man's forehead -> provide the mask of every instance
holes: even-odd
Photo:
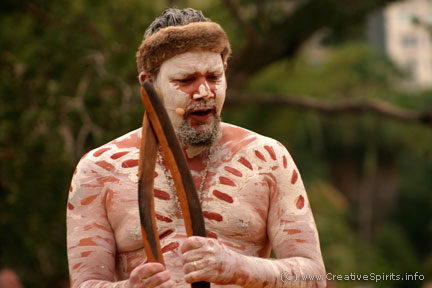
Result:
[[[199,51],[195,52],[188,52],[177,55],[176,56],[165,61],[161,66],[161,72],[165,69],[165,73],[174,74],[191,74],[196,73],[219,72],[223,72],[224,67],[221,55],[217,53],[206,51]]]

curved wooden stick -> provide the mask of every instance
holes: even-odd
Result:
[[[146,251],[148,262],[158,262],[164,264],[157,228],[155,215],[154,194],[154,175],[158,144],[156,137],[150,123],[146,112],[143,118],[141,142],[139,160],[138,183],[138,194],[139,212],[141,225],[141,229],[145,251]]]
[[[167,165],[171,172],[174,182],[184,219],[186,231],[188,237],[192,235],[206,237],[205,225],[199,197],[191,174],[185,157],[166,111],[159,96],[150,82],[146,81],[141,88],[141,94],[148,97],[142,96],[144,105],[152,127],[159,143],[164,154]],[[191,283],[193,288],[205,288],[210,287],[210,283],[202,281],[202,282]]]
[[[167,113],[158,95],[153,86],[150,82],[145,82],[143,86],[149,96],[144,98],[144,104],[155,133],[165,157],[167,165],[171,172],[177,192],[185,223],[187,236],[193,236],[191,235],[206,237],[206,233],[203,215],[200,200],[190,171],[182,149],[179,143]]]

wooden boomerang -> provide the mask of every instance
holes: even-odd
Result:
[[[166,161],[168,168],[171,172],[185,223],[186,233],[188,237],[192,235],[206,237],[205,225],[199,197],[185,157],[167,113],[160,98],[151,83],[147,81],[141,86],[141,95],[146,111],[143,120],[142,134],[139,161],[139,172],[138,190],[139,210],[144,246],[149,262],[159,262],[164,264],[157,229],[155,217],[153,188],[157,149],[157,143],[159,142]],[[192,288],[202,288],[211,287],[208,282],[201,281],[192,283]]]

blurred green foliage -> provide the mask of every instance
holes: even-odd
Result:
[[[0,206],[0,266],[15,269],[26,287],[64,287],[68,277],[65,240],[65,214],[68,188],[76,163],[85,152],[140,126],[143,111],[138,92],[135,63],[135,53],[146,27],[169,3],[203,9],[206,15],[226,28],[234,49],[233,60],[246,40],[242,29],[221,1],[176,1],[152,3],[138,0],[112,1],[41,1],[3,1],[0,7]],[[334,274],[397,273],[401,274],[419,272],[430,281],[432,274],[432,194],[432,139],[431,128],[369,115],[323,115],[314,112],[283,107],[259,106],[252,103],[243,107],[227,106],[223,113],[223,120],[277,139],[286,145],[296,161],[306,185],[320,234],[321,246],[327,270]],[[245,83],[229,83],[249,91],[261,91],[285,94],[289,97],[307,96],[334,102],[344,99],[380,99],[401,107],[414,110],[432,109],[432,91],[411,92],[401,91],[396,84],[407,76],[382,55],[372,49],[356,34],[351,37],[347,31],[361,31],[362,21],[345,29],[340,28],[346,17],[338,20],[334,31],[343,31],[318,50],[308,48],[271,62],[257,71]],[[279,6],[282,2],[270,2],[267,12],[275,18],[257,18],[259,1],[237,1],[251,24],[261,32],[274,24],[283,22],[285,13]],[[404,287],[421,286],[420,282],[366,283],[378,287]],[[351,287],[360,283],[332,282],[337,287]],[[332,1],[344,12],[343,1]]]
[[[320,235],[321,245],[327,271],[336,274],[348,275],[353,272],[357,274],[396,274],[403,275],[418,272],[431,280],[432,205],[431,188],[432,158],[432,134],[430,128],[406,123],[401,123],[370,115],[344,115],[330,116],[279,107],[252,107],[243,112],[236,108],[226,114],[225,120],[252,127],[257,131],[280,140],[288,147],[298,165],[306,184]],[[398,89],[396,83],[407,76],[382,55],[363,42],[349,42],[339,45],[321,48],[318,60],[316,51],[307,49],[293,61],[279,61],[254,77],[247,88],[251,91],[269,91],[293,97],[306,96],[336,102],[350,97],[357,99],[382,99],[397,106],[420,111],[431,106],[432,91],[408,92]],[[405,282],[385,281],[371,284],[375,287],[407,287],[420,286],[421,282]],[[360,283],[341,281],[332,284],[338,287],[352,287]],[[360,193],[367,196],[363,200]]]

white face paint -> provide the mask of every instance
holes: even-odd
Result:
[[[209,99],[214,99],[216,103],[216,114],[220,115],[224,102],[227,85],[226,84],[224,64],[220,55],[217,53],[205,51],[189,52],[181,54],[169,59],[162,64],[154,84],[161,92],[163,96],[165,105],[168,109],[167,112],[174,127],[178,127],[181,122],[187,115],[180,115],[175,112],[175,108],[180,108],[185,109],[187,105],[197,102]]]
[[[198,99],[202,98],[211,97],[212,95],[209,87],[206,82],[199,86],[198,93],[193,94],[193,99]]]

